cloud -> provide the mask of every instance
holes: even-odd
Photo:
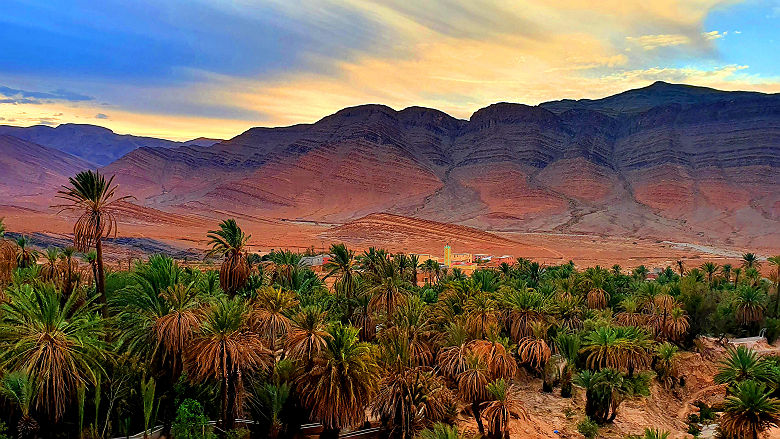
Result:
[[[109,116],[103,113],[99,113],[95,115],[96,120],[97,119],[109,119]]]
[[[58,89],[53,91],[47,92],[34,91],[12,88],[5,86],[0,86],[0,96],[4,96],[6,99],[0,99],[0,103],[29,104],[40,104],[49,101],[57,101],[80,102],[93,100],[93,97],[88,96],[62,89]]]
[[[661,34],[659,35],[645,35],[638,37],[626,37],[627,41],[637,44],[645,50],[651,50],[660,47],[675,46],[687,44],[691,42],[690,38],[684,35],[676,34]]]
[[[722,38],[728,33],[726,32],[721,33],[718,31],[709,31],[711,32],[706,32],[701,35],[707,40],[714,40]]]

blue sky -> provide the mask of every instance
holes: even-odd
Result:
[[[118,131],[172,138],[231,137],[252,126],[312,122],[343,107],[370,102],[383,103],[398,108],[414,105],[435,107],[459,117],[468,117],[474,110],[499,100],[532,104],[559,98],[595,98],[662,80],[733,89],[780,92],[780,0],[719,1],[715,0],[606,1],[564,0],[553,2],[431,0],[426,2],[353,0],[255,1],[32,1],[4,0],[0,7],[0,123],[23,125],[75,122],[100,124]]]

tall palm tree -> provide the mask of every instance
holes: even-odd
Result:
[[[736,306],[736,317],[739,323],[745,325],[758,323],[763,320],[766,307],[766,296],[761,289],[747,285],[742,285],[737,288],[737,296],[735,300]]]
[[[471,404],[473,414],[477,423],[480,434],[484,435],[485,431],[482,420],[481,411],[482,403],[490,399],[490,394],[488,390],[488,385],[490,381],[490,375],[483,359],[476,355],[472,354],[467,357],[465,370],[458,375],[457,379],[459,395],[463,401]]]
[[[520,398],[521,398],[517,387],[503,379],[499,379],[488,384],[487,388],[492,400],[486,402],[482,414],[488,420],[488,436],[497,439],[509,439],[509,422],[512,415],[526,419],[527,415]]]
[[[94,247],[96,254],[96,288],[104,317],[108,316],[108,308],[105,295],[105,277],[102,241],[111,235],[116,235],[117,227],[116,218],[121,202],[133,198],[132,196],[114,197],[118,186],[113,184],[114,175],[107,180],[99,171],[88,170],[78,173],[75,177],[69,178],[69,185],[62,188],[58,193],[58,198],[64,199],[64,204],[55,205],[63,211],[80,211],[81,214],[74,226],[74,245],[78,251],[85,252]]]
[[[43,280],[53,283],[59,287],[60,285],[60,272],[58,264],[59,254],[59,249],[52,247],[46,249],[45,256],[46,261],[40,273]]]
[[[719,267],[718,265],[710,261],[708,261],[701,265],[701,269],[706,273],[708,285],[711,287],[714,276],[717,271]]]
[[[224,258],[220,268],[220,287],[232,297],[246,285],[250,271],[247,256],[246,245],[251,236],[244,233],[233,218],[219,223],[220,230],[209,231],[207,236],[210,240],[208,244],[212,247],[208,254],[220,256]]]
[[[666,386],[669,387],[674,383],[676,369],[675,358],[678,351],[678,347],[668,342],[660,343],[656,348],[656,361],[655,368],[658,380]]]
[[[776,427],[780,422],[780,400],[771,396],[765,385],[749,380],[744,382],[737,384],[732,395],[727,397],[724,406],[724,412],[719,421],[721,429],[731,437],[737,439],[758,439],[760,434],[771,427]]]
[[[768,258],[768,262],[772,265],[776,267],[774,275],[775,277],[774,287],[775,293],[775,304],[774,315],[777,316],[780,311],[780,255],[776,255]]]
[[[742,269],[741,267],[737,267],[733,269],[734,275],[735,273],[734,284],[735,286],[739,284],[739,282],[740,274],[742,273]]]
[[[410,274],[412,282],[415,287],[418,286],[418,269],[420,266],[419,256],[416,254],[411,254],[409,257],[410,270]]]
[[[355,254],[353,250],[349,250],[344,243],[339,244],[333,244],[330,249],[330,258],[323,268],[329,272],[325,277],[335,277],[334,289],[348,299],[350,299],[354,296],[357,285],[357,272],[355,262]]]
[[[19,439],[25,439],[34,437],[41,427],[36,420],[30,415],[33,407],[33,402],[36,392],[34,378],[24,371],[20,370],[5,375],[0,382],[0,394],[17,405],[21,413],[21,415],[17,423],[17,433]]]
[[[396,265],[389,258],[383,257],[378,260],[374,271],[368,274],[368,278],[372,285],[369,292],[371,299],[369,305],[372,311],[378,313],[383,313],[388,318],[392,315],[393,311],[399,306],[406,302],[407,298],[407,287],[408,283],[401,275]]]
[[[757,255],[753,253],[744,253],[742,256],[742,267],[746,269],[754,268],[758,268],[760,265]]]
[[[726,282],[729,283],[731,280],[731,276],[732,270],[733,268],[731,264],[724,264],[721,268],[721,272]]]
[[[205,314],[199,330],[187,347],[186,360],[186,369],[195,381],[215,380],[220,383],[221,417],[220,427],[225,431],[233,428],[235,419],[242,414],[244,395],[244,377],[254,371],[267,369],[271,363],[268,351],[263,344],[259,335],[251,331],[249,323],[250,308],[238,298],[231,299],[219,298]]]
[[[58,291],[49,285],[32,287],[28,284],[8,291],[10,300],[0,306],[3,318],[0,324],[0,368],[8,370],[24,370],[36,380],[36,407],[46,413],[55,421],[60,419],[80,386],[96,383],[98,375],[104,374],[101,364],[105,357],[103,338],[103,321],[96,315],[97,309],[90,300],[83,304],[74,294],[63,302]]]
[[[67,246],[62,251],[60,254],[61,264],[63,266],[60,270],[64,279],[62,286],[63,293],[67,296],[69,296],[77,286],[80,276],[79,267],[77,261],[72,258],[76,251],[75,247]]]
[[[323,436],[337,437],[342,428],[358,425],[365,419],[365,408],[377,392],[377,385],[379,370],[371,344],[358,341],[358,329],[337,323],[330,328],[330,337],[326,340],[327,347],[315,360],[313,368],[305,375],[300,378],[300,394],[314,419],[322,424],[325,429]]]
[[[679,274],[681,277],[684,276],[684,262],[681,260],[677,260],[676,263],[678,270]]]

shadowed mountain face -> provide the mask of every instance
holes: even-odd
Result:
[[[482,108],[468,120],[459,120],[437,110],[415,107],[397,111],[382,105],[366,105],[344,109],[313,124],[276,128],[253,128],[234,138],[209,147],[190,145],[171,148],[141,147],[105,167],[105,172],[116,173],[123,190],[132,193],[145,206],[171,211],[242,215],[341,223],[379,211],[497,231],[581,232],[671,239],[684,239],[745,246],[760,243],[765,249],[780,247],[780,96],[746,92],[725,92],[698,87],[658,83],[599,100],[559,101],[535,106],[501,103]]]
[[[56,127],[38,125],[30,127],[21,127],[0,125],[0,135],[7,135],[55,149],[83,159],[96,165],[105,166],[133,150],[143,146],[169,148],[189,144],[195,144],[201,146],[210,146],[221,141],[214,139],[197,138],[188,142],[178,142],[162,139],[129,135],[119,135],[108,129],[100,126],[80,124],[63,124]]]

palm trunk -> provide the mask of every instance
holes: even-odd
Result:
[[[105,285],[103,259],[102,244],[102,239],[98,239],[96,242],[96,288],[98,296],[98,299],[101,305],[103,317],[108,318],[108,308],[105,293]]]
[[[480,408],[480,404],[477,402],[473,402],[472,405],[472,409],[478,428],[480,434],[484,435],[484,426],[481,417]]]

